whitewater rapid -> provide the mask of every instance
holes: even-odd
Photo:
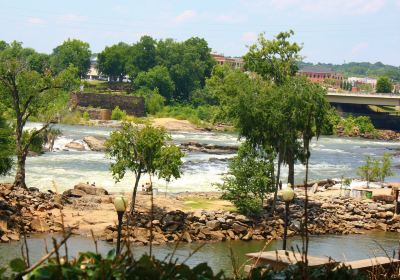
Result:
[[[124,179],[116,183],[109,170],[110,160],[106,158],[105,154],[100,152],[92,152],[88,148],[84,151],[65,150],[65,145],[73,141],[82,142],[83,137],[91,135],[108,136],[112,130],[111,128],[93,127],[86,126],[56,125],[64,134],[55,141],[55,151],[40,156],[27,158],[26,181],[29,186],[37,187],[41,190],[55,189],[60,192],[72,187],[79,182],[94,182],[112,192],[123,192],[131,190],[134,180],[133,174],[127,173]],[[310,164],[310,179],[321,179],[347,177],[356,177],[357,168],[362,164],[366,155],[379,156],[386,152],[394,153],[393,149],[400,148],[400,142],[389,142],[351,138],[321,137],[318,141],[314,140],[312,144],[312,154]],[[221,183],[222,178],[228,172],[228,159],[235,155],[220,155],[195,152],[185,154],[182,177],[169,183],[168,192],[201,191],[217,191],[215,184]],[[224,133],[206,132],[174,132],[170,134],[174,142],[179,143],[194,141],[205,144],[215,144],[229,146],[239,145],[237,135]],[[304,166],[296,163],[295,170],[296,182],[302,182],[304,177]],[[394,167],[395,175],[386,180],[390,181],[400,181],[400,170]],[[164,191],[166,186],[165,182],[161,180],[155,180],[160,191]],[[400,158],[393,156],[393,166],[400,164]],[[27,128],[40,127],[38,123],[29,123]],[[12,181],[12,176],[0,178],[1,181]],[[287,177],[287,170],[284,168],[282,178]],[[141,181],[143,185],[148,179],[145,176]]]

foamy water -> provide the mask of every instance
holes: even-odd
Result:
[[[27,184],[43,190],[52,189],[54,181],[59,192],[69,188],[80,182],[94,182],[112,192],[130,191],[134,183],[134,176],[129,172],[121,182],[116,183],[109,170],[110,160],[106,158],[104,153],[98,152],[65,150],[65,145],[73,141],[83,143],[82,138],[89,135],[107,136],[113,129],[107,128],[80,126],[59,125],[58,128],[62,130],[63,136],[57,139],[54,147],[57,150],[37,157],[31,157],[27,159],[26,176]],[[400,148],[400,143],[350,138],[322,137],[317,141],[312,142],[312,154],[310,164],[310,179],[320,179],[346,177],[356,177],[356,168],[363,163],[365,155],[380,156],[385,152],[393,152],[389,149]],[[224,174],[228,172],[227,159],[235,155],[220,155],[195,152],[186,154],[184,161],[182,177],[169,183],[168,191],[172,192],[195,191],[216,191],[215,183],[220,183]],[[213,144],[234,146],[239,144],[236,135],[223,133],[203,132],[174,132],[171,136],[176,143],[191,141],[207,144]],[[295,170],[295,178],[297,182],[303,182],[305,167],[296,163]],[[165,190],[166,185],[164,181],[156,179],[155,183],[161,191]],[[398,169],[394,168],[396,175],[387,179],[390,181],[400,180],[400,174]],[[36,123],[29,123],[27,129],[41,126]],[[400,163],[399,157],[392,158],[395,166]],[[282,176],[284,182],[287,175],[287,171],[284,167]],[[0,179],[4,181],[11,181],[12,177]],[[149,178],[143,177],[141,184],[145,183]]]

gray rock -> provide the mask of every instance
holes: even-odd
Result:
[[[206,222],[206,226],[212,230],[218,230],[220,228],[220,224],[222,224],[217,220],[211,220],[213,221],[208,221]]]

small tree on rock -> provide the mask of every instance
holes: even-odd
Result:
[[[154,176],[164,179],[169,180],[173,177],[180,178],[180,168],[182,164],[181,159],[183,155],[179,148],[172,144],[169,144],[170,137],[164,128],[158,128],[147,125],[142,129],[131,123],[123,123],[121,130],[112,132],[110,138],[106,143],[107,150],[107,154],[113,161],[110,168],[114,178],[118,182],[124,177],[127,171],[132,171],[136,177],[132,194],[131,215],[134,212],[137,190],[141,176],[146,173],[150,175],[150,180]]]

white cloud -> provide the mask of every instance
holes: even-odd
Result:
[[[30,17],[28,18],[27,19],[27,23],[31,25],[41,25],[46,23],[46,21],[40,18],[36,17]]]
[[[352,51],[351,49],[351,53],[353,56],[357,56],[358,55],[368,48],[369,44],[366,42],[361,42],[353,46]]]
[[[280,10],[286,10],[291,9],[320,14],[350,15],[362,15],[375,13],[382,9],[386,4],[387,0],[256,0],[252,2],[244,0],[242,0],[242,4],[255,6],[259,8],[270,8]]]
[[[82,16],[74,14],[67,14],[63,15],[57,16],[57,20],[60,22],[74,23],[79,22],[84,22],[88,20],[89,19],[85,16]]]
[[[185,11],[175,17],[173,21],[176,23],[182,23],[192,19],[196,17],[197,15],[197,13],[193,10],[185,10]]]
[[[247,32],[243,33],[242,37],[242,41],[244,41],[246,43],[254,43],[257,39],[258,35],[254,32]]]
[[[246,17],[245,17],[241,15],[231,15],[223,14],[216,17],[216,21],[220,23],[225,23],[229,24],[242,23],[246,21]]]

